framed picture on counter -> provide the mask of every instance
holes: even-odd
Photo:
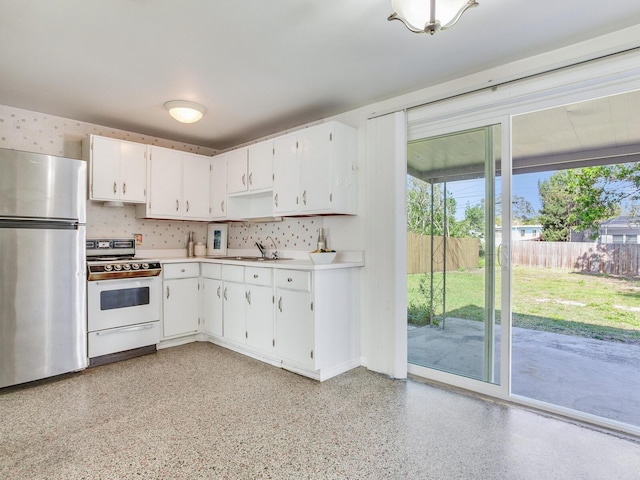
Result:
[[[227,252],[228,234],[228,224],[212,224],[214,223],[208,225],[207,242],[207,256],[225,256]]]

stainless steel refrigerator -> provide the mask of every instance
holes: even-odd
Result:
[[[86,228],[86,162],[66,158],[0,149],[0,388],[83,369],[87,366],[86,280],[85,252]]]

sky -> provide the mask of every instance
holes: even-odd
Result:
[[[464,218],[464,212],[467,205],[476,205],[481,202],[485,195],[484,187],[484,179],[474,179],[448,183],[447,191],[451,193],[456,200],[457,204],[456,219],[460,220]],[[538,190],[538,181],[548,179],[554,172],[541,172],[539,173],[532,173],[512,176],[512,194],[524,197],[532,206],[534,211],[538,212],[541,206]],[[496,189],[501,188],[501,183],[499,178],[496,183]]]

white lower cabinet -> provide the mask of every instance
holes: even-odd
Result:
[[[313,303],[311,289],[311,272],[301,271],[280,270],[276,272],[276,320],[277,330],[276,335],[277,341],[276,354],[283,362],[314,370]]]
[[[360,365],[359,341],[359,268],[347,268],[310,270],[232,265],[231,264],[202,263],[201,298],[198,303],[197,279],[189,276],[198,270],[198,263],[168,264],[164,267],[164,316],[163,339],[200,332],[207,335],[201,338],[295,372],[321,381]],[[198,331],[198,308],[200,304],[203,321]]]
[[[224,281],[223,296],[224,300],[223,307],[223,312],[224,338],[229,341],[238,344],[246,344],[246,338],[245,291],[245,284],[228,281]],[[241,269],[244,267],[236,267]]]
[[[275,342],[274,333],[274,293],[272,281],[272,268],[257,268],[245,267],[246,325],[246,341],[247,347],[267,355],[273,355]]]
[[[164,339],[194,334],[198,333],[200,327],[199,316],[199,263],[177,263],[164,265],[163,270],[163,321],[162,335]]]
[[[223,284],[222,279],[208,278],[203,274],[202,284],[203,288],[202,290],[203,326],[203,330],[206,334],[217,337],[223,337]]]

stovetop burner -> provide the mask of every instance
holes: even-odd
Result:
[[[87,277],[88,281],[128,278],[151,277],[161,275],[161,265],[158,260],[138,259],[134,258],[135,254],[135,239],[88,239],[86,243],[87,267],[88,273]]]

